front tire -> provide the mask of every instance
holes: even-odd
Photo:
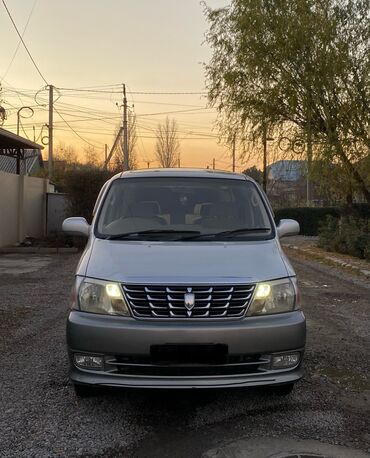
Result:
[[[85,398],[97,396],[99,394],[99,390],[97,387],[88,385],[73,384],[75,393],[78,398]]]

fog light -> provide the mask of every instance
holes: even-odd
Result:
[[[296,366],[299,362],[300,358],[300,354],[297,352],[298,353],[284,354],[280,355],[276,355],[272,357],[272,369],[283,369],[290,368]]]
[[[103,356],[91,355],[75,354],[74,357],[74,361],[76,366],[87,369],[102,369],[103,367]]]

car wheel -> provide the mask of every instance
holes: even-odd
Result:
[[[100,393],[98,388],[94,386],[86,385],[74,384],[74,389],[76,396],[80,398],[84,398],[96,396]]]
[[[294,383],[288,383],[288,384],[273,386],[271,388],[271,392],[276,395],[279,396],[286,396],[292,393],[292,392],[294,388]]]

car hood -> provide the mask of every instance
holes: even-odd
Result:
[[[285,264],[283,260],[279,244],[276,240],[245,242],[154,242],[112,241],[100,239],[95,239],[88,249],[89,259],[85,271],[76,273],[95,278],[121,282],[140,283],[204,283],[255,282],[285,277],[289,275]]]

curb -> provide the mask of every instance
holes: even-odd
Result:
[[[331,262],[329,263],[334,263],[340,267],[347,268],[351,269],[357,273],[370,279],[370,270],[365,269],[356,265],[349,263],[330,255],[326,255],[313,251],[308,248],[303,248],[295,245],[285,244],[282,246],[310,255],[311,257],[320,258],[324,260]]]

